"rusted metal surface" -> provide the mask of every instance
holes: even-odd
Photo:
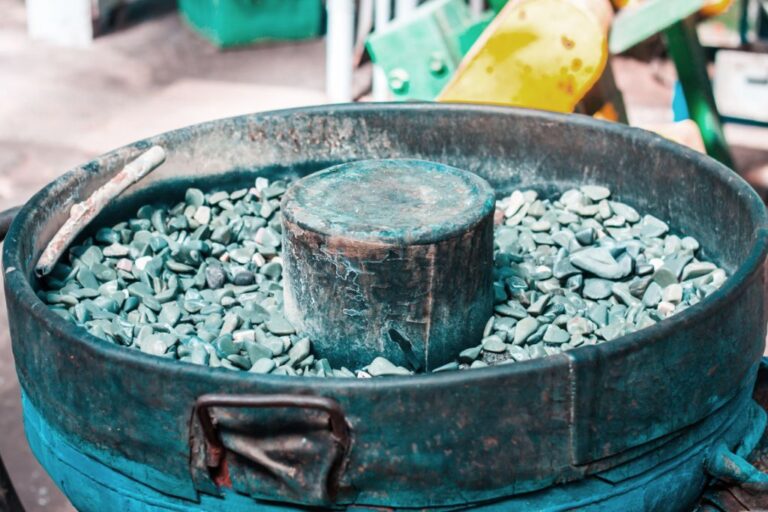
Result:
[[[761,200],[731,171],[711,159],[646,132],[580,117],[502,108],[437,105],[376,105],[331,107],[259,114],[204,124],[166,134],[115,151],[73,170],[36,195],[14,221],[4,248],[4,275],[15,361],[25,395],[53,429],[71,439],[80,452],[151,488],[183,501],[221,492],[205,467],[190,472],[190,432],[199,426],[191,412],[198,397],[209,393],[311,395],[335,400],[342,408],[353,435],[347,466],[340,476],[335,504],[400,507],[451,507],[514,496],[605,474],[661,447],[675,447],[673,441],[732,404],[738,417],[744,402],[735,400],[754,380],[765,339],[764,280],[767,220]],[[670,221],[673,229],[690,233],[731,276],[722,288],[698,304],[659,324],[598,346],[581,347],[563,355],[473,371],[378,379],[304,379],[238,373],[183,364],[119,348],[52,314],[36,296],[33,262],[66,218],[70,206],[110,179],[127,161],[153,143],[168,149],[167,163],[130,189],[95,222],[119,218],[122,212],[146,201],[176,201],[186,186],[233,187],[252,181],[255,175],[295,178],[340,162],[385,157],[405,157],[437,161],[480,174],[501,194],[516,188],[535,188],[544,194],[582,183],[604,183],[621,200]],[[325,414],[285,409],[237,411],[245,422],[271,435],[278,432],[268,421],[317,425],[317,441],[333,444]],[[244,464],[242,473],[229,472],[233,490],[265,500],[285,500],[283,488],[257,476]],[[705,479],[703,467],[681,489],[672,482],[656,488],[657,498],[694,499]],[[216,408],[217,428],[228,451],[239,442],[236,427],[224,428],[233,412]]]
[[[351,442],[350,430],[340,406],[333,400],[317,396],[287,395],[236,395],[216,394],[201,396],[196,403],[196,412],[204,440],[203,461],[217,487],[231,487],[233,474],[241,473],[248,479],[255,479],[255,475],[277,480],[276,487],[282,488],[282,497],[288,502],[296,500],[316,505],[327,505],[334,502],[338,490],[340,474],[344,469]],[[229,415],[226,420],[215,417],[213,408],[244,409],[271,409],[293,409],[323,413],[326,418],[315,418],[305,423],[276,423],[269,421],[259,424],[256,428],[241,417]],[[194,471],[202,465],[199,456],[200,441],[193,437],[191,463]],[[316,440],[318,425],[330,434],[330,448],[326,439]],[[276,429],[264,435],[264,423],[272,423]],[[218,423],[223,423],[222,428],[229,429],[228,435],[221,435]],[[259,482],[253,482],[254,492],[258,496]]]

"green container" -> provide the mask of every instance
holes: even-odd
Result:
[[[294,40],[311,38],[319,36],[321,31],[323,9],[321,0],[179,0],[179,9],[184,19],[194,30],[217,46],[222,47],[238,46],[266,40]]]

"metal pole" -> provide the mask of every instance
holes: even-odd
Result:
[[[385,71],[379,66],[375,66],[373,70],[373,82],[372,86],[373,94],[374,101],[386,101],[390,99],[387,77]],[[374,22],[375,30],[383,30],[388,24],[391,17],[391,0],[375,0],[374,11]]]
[[[478,18],[482,15],[484,8],[484,0],[469,0],[471,14],[474,18]]]
[[[419,1],[417,0],[396,0],[395,7],[395,14],[396,18],[403,18],[407,17],[411,15],[418,5]]]
[[[328,23],[326,41],[326,92],[330,103],[352,102],[352,82],[354,35],[354,0],[327,0],[326,5],[328,17]]]

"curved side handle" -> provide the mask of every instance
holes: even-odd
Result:
[[[706,470],[712,476],[728,483],[738,485],[750,491],[763,492],[768,491],[768,474],[761,472],[746,460],[742,457],[729,450],[724,443],[720,443],[713,451],[710,455],[706,463]]]
[[[340,405],[334,400],[325,397],[301,395],[246,395],[206,394],[196,400],[194,416],[199,426],[198,435],[194,429],[191,436],[193,480],[196,468],[205,465],[216,487],[232,487],[239,491],[256,497],[261,496],[265,487],[291,501],[307,505],[326,505],[334,502],[351,444],[351,432]],[[281,411],[299,413],[303,420],[294,416],[291,425],[269,425]],[[260,409],[273,410],[268,416],[254,417],[252,413]]]
[[[19,206],[0,212],[0,242],[3,241],[12,222],[21,207]]]

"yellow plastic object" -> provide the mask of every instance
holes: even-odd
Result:
[[[484,32],[462,61],[454,76],[438,97],[438,101],[500,104],[520,106],[563,112],[572,112],[576,105],[595,83],[603,72],[607,59],[607,32],[598,17],[569,0],[522,0],[508,3]]]

